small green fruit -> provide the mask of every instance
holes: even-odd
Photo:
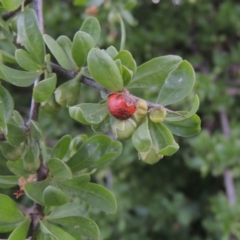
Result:
[[[113,133],[116,139],[123,140],[130,138],[136,129],[137,127],[137,123],[133,120],[135,119],[129,118],[125,120],[121,120],[115,119],[112,118],[111,127]]]

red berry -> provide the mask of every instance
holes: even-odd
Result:
[[[113,93],[108,96],[108,107],[109,111],[114,117],[118,119],[123,120],[130,118],[134,113],[136,110],[136,100],[127,92],[122,92],[120,93]]]

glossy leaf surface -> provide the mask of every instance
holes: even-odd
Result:
[[[43,193],[43,197],[44,205],[49,206],[58,206],[63,205],[68,202],[68,199],[65,193],[60,190],[59,188],[53,186],[50,186],[46,187]]]
[[[17,23],[18,33],[21,43],[27,50],[30,54],[32,58],[41,65],[43,66],[44,64],[45,52],[45,47],[42,35],[39,29],[36,15],[33,9],[28,9],[21,13],[18,18]]]
[[[44,34],[43,37],[44,40],[49,49],[59,64],[64,68],[68,70],[74,70],[74,65],[73,65],[71,60],[65,52],[57,41],[56,41],[50,36],[46,34]]]
[[[49,169],[49,173],[51,176],[52,177],[60,179],[71,179],[73,177],[70,169],[65,163],[60,160],[55,158],[56,159],[52,158],[54,159],[50,159],[47,163],[48,169]]]
[[[195,81],[195,74],[191,64],[186,61],[182,61],[176,69],[172,72],[169,75],[165,81],[161,89],[157,99],[157,103],[161,104],[164,106],[178,102],[186,97],[191,91],[194,85]]]
[[[89,17],[85,19],[80,29],[80,31],[86,32],[87,33],[92,37],[95,42],[96,43],[97,43],[100,37],[101,32],[101,28],[99,23],[97,19],[93,17]]]
[[[90,49],[94,47],[95,43],[92,37],[87,33],[80,31],[76,33],[73,40],[72,49],[72,55],[74,60],[78,67],[82,67],[85,63],[87,58],[87,55],[90,50]]]
[[[122,146],[120,142],[115,141],[111,140],[111,138],[105,135],[97,135],[92,137],[91,137],[85,141],[78,151],[71,157],[67,163],[67,164],[71,169],[74,172],[72,173],[82,170],[86,168],[91,167],[113,160],[119,156],[121,152],[122,148]]]
[[[121,91],[123,87],[123,82],[121,74],[116,64],[110,56],[103,50],[95,49],[93,49],[89,52],[87,61],[88,63],[88,67],[89,71],[94,79],[96,81],[101,85],[106,88],[113,91]]]
[[[26,87],[32,85],[36,79],[38,77],[42,74],[41,73],[40,71],[35,71],[29,72],[18,70],[8,67],[5,65],[1,63],[0,64],[0,78],[16,86],[22,87]]]
[[[36,102],[43,102],[47,100],[53,93],[55,89],[57,82],[57,78],[55,73],[52,73],[50,77],[45,79],[41,81],[34,87],[33,92],[33,97]]]
[[[153,59],[139,66],[135,75],[128,87],[131,88],[148,88],[151,84],[152,88],[154,86],[160,89],[164,83],[170,72],[176,68],[180,64],[182,60],[180,57],[172,55],[167,55],[169,56],[164,56],[156,58]]]
[[[40,67],[38,63],[34,60],[28,52],[22,49],[17,49],[15,53],[15,56],[18,64],[24,69],[28,71],[36,71],[40,69]]]
[[[72,118],[84,124],[97,124],[101,122],[106,116],[108,114],[108,110],[106,104],[94,103],[82,103],[80,104],[79,104],[69,108],[69,113]]]

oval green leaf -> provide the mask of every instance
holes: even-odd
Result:
[[[45,205],[48,206],[58,206],[66,204],[68,202],[68,198],[66,194],[60,190],[60,189],[53,186],[49,186],[44,190],[43,195],[43,200]]]
[[[62,106],[67,107],[73,106],[78,101],[80,94],[81,86],[80,82],[79,77],[77,77],[73,79],[66,82],[62,84],[54,91],[56,102]]]
[[[63,36],[58,37],[58,39],[56,40],[58,44],[59,44],[62,49],[66,54],[71,62],[72,68],[77,70],[77,66],[74,61],[72,55],[72,43],[70,39],[66,36],[62,35]]]
[[[195,114],[190,117],[189,118],[178,121],[164,121],[163,124],[175,135],[183,137],[189,137],[198,134],[201,129],[201,119]]]
[[[27,50],[30,54],[32,58],[42,66],[44,67],[45,49],[45,47],[42,35],[39,29],[37,18],[34,10],[33,9],[29,9],[27,10],[26,10],[20,14],[17,21],[18,35],[20,39],[21,43]]]
[[[132,56],[132,55],[129,51],[125,50],[123,50],[119,52],[114,58],[114,60],[119,59],[121,60],[122,65],[123,65],[129,69],[134,73],[136,72],[137,68],[136,62],[135,61]]]
[[[84,124],[97,124],[101,122],[106,116],[108,114],[108,110],[106,104],[94,103],[81,103],[83,104],[76,105],[72,107],[69,108],[69,113],[72,118]]]
[[[50,77],[41,81],[34,87],[33,92],[33,97],[36,102],[43,102],[50,98],[50,97],[54,91],[56,87],[57,82],[57,78],[55,73],[52,73]]]
[[[161,88],[169,74],[172,71],[180,64],[182,60],[179,56],[169,55],[168,56],[164,56],[156,58],[153,59],[139,66],[135,75],[131,82],[128,86],[130,88],[149,88],[149,86],[153,87],[157,87],[159,89]]]
[[[5,9],[9,11],[13,11],[19,8],[24,0],[1,0],[2,4]]]
[[[71,135],[66,135],[62,137],[55,145],[52,152],[52,156],[59,159],[63,159],[64,157],[67,153],[69,149],[70,144],[72,139]]]
[[[27,196],[35,202],[40,203],[38,204],[44,205],[43,194],[45,188],[49,186],[49,179],[45,179],[45,180],[37,182],[34,182],[26,183],[24,187],[25,192]]]
[[[15,57],[19,66],[21,66],[24,70],[31,71],[36,71],[40,69],[41,68],[38,63],[34,60],[28,52],[22,49],[17,49],[15,52]]]
[[[79,216],[76,216],[72,217],[67,217],[59,219],[55,219],[50,222],[52,222],[59,225],[64,226],[62,227],[71,229],[71,231],[77,232],[77,233],[86,237],[93,240],[98,240],[100,236],[99,228],[95,222],[88,218]]]
[[[26,87],[32,85],[34,82],[42,73],[41,71],[29,72],[18,70],[8,67],[1,63],[0,64],[0,79],[4,80],[16,86],[22,87]]]
[[[123,82],[121,74],[116,64],[113,60],[104,50],[96,49],[91,49],[88,55],[87,61],[88,63],[88,68],[91,75],[94,79],[96,81],[102,86],[110,90],[115,91],[121,91],[123,87]]]
[[[184,60],[179,65],[175,70],[171,72],[165,81],[160,91],[157,99],[157,103],[161,104],[164,106],[178,102],[188,96],[192,89],[194,85],[195,81],[195,74],[191,64]]]
[[[96,43],[97,43],[100,37],[101,32],[101,28],[99,23],[97,19],[93,17],[89,17],[85,19],[80,29],[80,31],[86,32],[87,33],[92,37],[95,42]]]
[[[44,33],[43,38],[49,49],[59,64],[64,68],[68,70],[74,70],[74,65],[73,65],[71,60],[65,52],[57,41],[56,41],[50,36]]]
[[[77,65],[77,66],[81,68],[85,63],[87,58],[87,55],[90,50],[90,49],[94,47],[95,43],[92,37],[87,33],[80,31],[78,31],[75,35],[73,40],[72,49],[72,55],[74,60]]]
[[[27,217],[15,230],[11,233],[8,239],[9,240],[21,240],[26,239],[29,228],[31,222],[29,217]]]
[[[120,155],[122,148],[121,143],[117,141],[112,140],[111,138],[105,135],[97,135],[92,137],[91,137],[84,142],[76,153],[71,157],[67,163],[67,164],[71,169],[73,173],[84,169],[89,167],[93,167],[96,164],[103,162],[111,161],[118,157]],[[117,142],[117,145],[114,145],[115,142]]]
[[[9,124],[11,123],[7,124],[7,128],[8,130],[6,136],[5,136],[7,140],[11,145],[16,147],[20,145],[20,144],[26,140],[26,132],[21,128],[13,124]]]
[[[56,159],[50,159],[47,163],[47,164],[49,171],[49,175],[54,178],[65,179],[71,179],[73,177],[72,173],[70,169],[65,163],[60,160],[55,158]]]

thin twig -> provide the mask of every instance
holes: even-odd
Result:
[[[233,205],[236,203],[236,196],[234,183],[230,168],[229,170],[227,167],[224,172],[224,182],[228,199],[230,204]],[[230,134],[230,127],[228,117],[226,111],[222,110],[220,113],[220,117],[222,129],[223,133],[226,138],[229,138]]]
[[[42,206],[39,204],[35,202],[34,207],[34,209],[31,215],[32,219],[32,235],[31,240],[35,240],[36,239],[39,226],[39,222],[43,217],[44,216]],[[39,28],[42,34],[44,33],[44,29],[43,12],[42,10],[43,4],[42,0],[33,0],[33,6],[37,16]],[[32,120],[38,121],[38,117],[40,105],[41,104],[37,103],[32,97],[30,112],[29,120],[27,126],[28,128],[29,126]],[[36,173],[36,181],[41,181],[47,178],[47,170],[43,162],[42,154],[40,154],[40,161],[41,163],[39,168]],[[39,77],[39,78],[35,80],[34,85],[35,86],[41,81],[41,77]]]

